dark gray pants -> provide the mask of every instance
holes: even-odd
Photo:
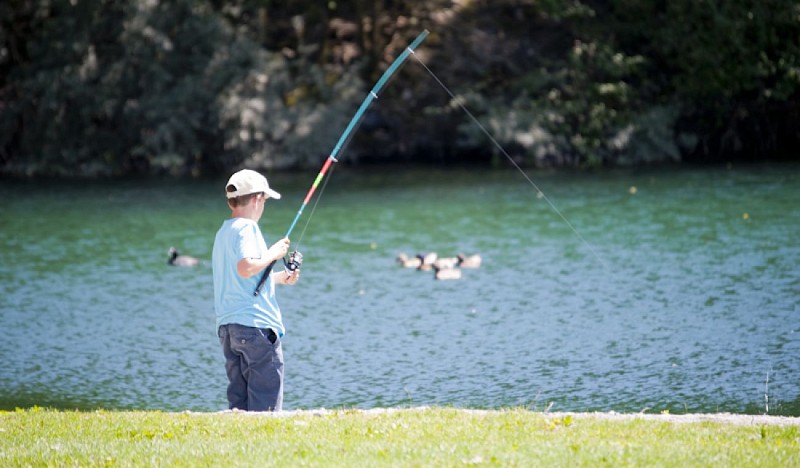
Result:
[[[230,409],[238,409],[250,411],[281,411],[283,402],[283,391],[284,369],[283,356],[280,338],[270,329],[262,329],[233,324],[220,326],[218,334],[226,361],[225,367],[229,382],[227,393]]]

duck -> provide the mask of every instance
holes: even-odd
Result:
[[[481,264],[481,256],[477,254],[467,256],[462,253],[457,254],[458,262],[458,266],[461,268],[479,268]]]
[[[436,266],[432,266],[435,272],[433,277],[437,280],[454,280],[461,279],[462,275],[462,271],[458,268],[440,268]]]
[[[418,256],[413,257],[409,257],[406,253],[400,253],[397,257],[397,261],[402,267],[407,268],[419,268],[422,262]]]
[[[169,247],[168,254],[169,258],[167,264],[175,266],[183,266],[192,267],[198,265],[200,261],[196,258],[190,256],[184,255],[180,255],[178,251],[175,247]]]
[[[430,252],[426,254],[418,254],[417,257],[420,261],[420,264],[417,269],[423,271],[427,271],[431,270],[438,257],[437,253],[433,252]]]
[[[441,257],[436,259],[432,264],[434,268],[445,269],[458,267],[459,258],[455,257]]]

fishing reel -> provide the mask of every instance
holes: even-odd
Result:
[[[300,267],[302,265],[303,257],[302,253],[298,251],[294,251],[290,253],[288,261],[284,258],[283,263],[284,261],[285,268],[289,276],[292,276]]]

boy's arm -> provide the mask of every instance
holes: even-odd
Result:
[[[290,243],[289,238],[283,238],[271,246],[267,252],[265,258],[255,259],[257,258],[242,258],[237,264],[237,271],[240,277],[244,278],[248,278],[262,271],[272,263],[286,256]]]

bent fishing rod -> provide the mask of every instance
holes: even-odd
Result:
[[[333,163],[338,162],[337,156],[347,142],[351,134],[361,120],[364,113],[373,101],[377,98],[379,93],[386,83],[429,34],[429,30],[423,30],[400,55],[396,58],[379,79],[365,98],[347,126],[319,172],[307,193],[302,204],[284,237],[288,238],[302,215],[305,208],[311,199],[318,186]],[[277,260],[275,260],[265,269],[254,292],[256,297],[265,283]],[[296,265],[292,265],[293,260],[290,260],[290,274],[296,269]]]

